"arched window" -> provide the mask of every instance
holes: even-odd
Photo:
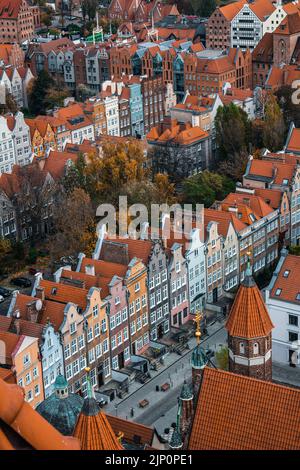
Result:
[[[244,344],[245,343],[241,342],[239,344],[239,350],[240,354],[244,354],[245,353],[245,349]]]
[[[254,343],[253,348],[253,354],[255,355],[259,354],[259,347],[258,343]]]

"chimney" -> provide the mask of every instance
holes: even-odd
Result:
[[[86,265],[85,268],[85,273],[89,275],[95,276],[95,267],[92,265]]]
[[[39,286],[39,287],[36,288],[36,290],[35,297],[36,297],[43,301],[45,300],[45,292],[44,288]]]
[[[18,309],[16,309],[13,314],[13,326],[14,332],[18,335],[20,335],[20,319],[21,315],[20,314],[20,310]]]
[[[27,314],[26,316],[28,321],[30,321],[34,323],[38,322],[37,321],[38,314],[38,310],[36,308],[36,301],[33,301],[27,304]]]

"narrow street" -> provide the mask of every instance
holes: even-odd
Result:
[[[184,380],[191,382],[191,358],[193,350],[196,344],[195,338],[189,341],[190,349],[185,355],[178,357],[178,355],[173,353],[165,357],[172,363],[156,374],[152,379],[124,399],[118,401],[116,399],[105,407],[105,412],[128,419],[132,419],[137,422],[148,425],[152,425],[164,415],[172,409],[174,409],[174,418],[172,421],[176,420],[176,407],[179,394]],[[211,327],[207,327],[210,334],[203,339],[202,344],[204,348],[216,349],[221,345],[226,344],[227,333],[224,327],[220,322]],[[165,383],[169,383],[171,388],[167,391],[156,391],[156,386],[160,387]],[[149,401],[149,405],[144,409],[139,408],[139,402],[145,398]],[[131,416],[131,409],[133,409],[134,417]],[[171,423],[167,419],[166,426]]]

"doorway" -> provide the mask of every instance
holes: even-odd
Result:
[[[181,310],[178,314],[178,323],[180,327],[182,324],[182,312]]]
[[[213,290],[213,301],[215,304],[218,300],[218,290],[219,289],[215,288]]]
[[[160,323],[157,327],[157,335],[158,339],[162,338],[164,334],[164,323]]]
[[[104,377],[103,364],[100,364],[98,367],[98,385],[99,389],[103,384],[104,386]]]
[[[124,367],[124,351],[122,351],[122,352],[118,354],[118,359],[119,369],[123,369]]]

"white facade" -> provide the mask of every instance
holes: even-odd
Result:
[[[12,131],[14,145],[15,157],[15,163],[21,166],[31,163],[33,157],[31,149],[31,141],[30,130],[29,126],[25,122],[23,113],[17,112],[14,117],[15,123],[14,127]]]
[[[252,5],[246,4],[243,7],[231,22],[231,47],[238,47],[242,49],[250,48],[250,50],[253,50],[261,39],[263,35],[263,23],[255,14],[250,7]]]
[[[93,124],[91,124],[80,128],[79,128],[75,130],[71,130],[71,142],[75,144],[80,144],[85,140],[89,140],[94,141],[95,139],[94,128]]]
[[[16,160],[15,155],[13,135],[12,131],[8,127],[5,117],[0,116],[0,174],[5,173],[10,173]]]
[[[118,97],[111,95],[113,96],[109,96],[104,99],[107,128],[107,135],[120,136],[119,115],[118,101]]]
[[[185,253],[185,257],[187,261],[189,284],[189,290],[190,312],[195,314],[199,309],[203,309],[204,307],[206,291],[206,272],[205,249],[205,245],[201,238],[199,229],[193,229],[190,235],[189,247]]]
[[[282,21],[287,15],[282,5],[282,4],[281,0],[278,0],[277,4],[276,9],[265,21],[263,24],[263,35],[266,33],[272,33],[279,25]]]

